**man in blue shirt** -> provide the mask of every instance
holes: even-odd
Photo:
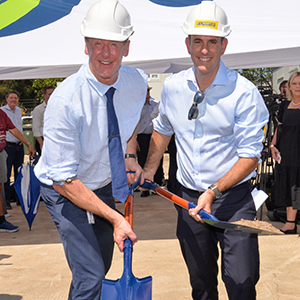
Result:
[[[6,136],[6,145],[5,150],[8,156],[7,159],[7,180],[4,184],[6,203],[6,209],[12,209],[11,205],[10,180],[12,168],[13,166],[14,172],[14,179],[16,180],[18,174],[18,170],[23,163],[24,159],[24,152],[23,143],[19,140],[12,134],[9,131]],[[22,110],[18,105],[20,98],[19,92],[13,91],[6,94],[6,100],[7,104],[1,108],[8,116],[18,130],[23,134],[22,121]],[[17,198],[16,201],[19,205],[19,201]]]
[[[147,90],[147,75],[141,71],[121,65],[122,57],[128,55],[130,41],[129,38],[133,33],[129,12],[116,0],[102,0],[91,7],[81,25],[81,32],[85,39],[85,52],[89,58],[89,63],[82,66],[78,72],[69,77],[56,88],[48,102],[44,117],[44,141],[42,155],[35,169],[35,173],[41,182],[41,194],[61,237],[68,262],[73,276],[68,299],[100,300],[102,280],[110,267],[112,259],[114,241],[123,252],[124,240],[128,237],[135,243],[137,239],[128,222],[115,209],[115,200],[112,194],[112,176],[109,153],[107,103],[110,97],[105,95],[109,90],[114,89],[113,104],[119,128],[119,134],[109,138],[120,136],[123,153],[121,159],[125,160],[124,174],[128,192],[127,178],[130,184],[138,179],[142,171],[136,160],[136,131]],[[125,166],[127,170],[135,173],[126,175]]]
[[[183,255],[189,271],[193,300],[207,299],[214,300],[218,299],[217,280],[218,269],[217,260],[219,256],[217,243],[220,243],[222,264],[222,278],[225,283],[230,300],[252,300],[256,298],[255,286],[259,278],[259,256],[257,235],[217,229],[202,223],[198,213],[201,208],[210,212],[223,221],[233,222],[241,219],[254,220],[256,212],[251,193],[251,187],[249,180],[255,173],[262,149],[263,127],[268,122],[268,112],[261,96],[255,86],[236,72],[225,67],[220,58],[224,54],[228,41],[225,37],[231,32],[225,12],[212,1],[203,1],[192,9],[182,29],[188,36],[185,41],[187,49],[193,62],[193,67],[167,78],[162,91],[159,116],[154,120],[154,128],[147,161],[144,168],[145,178],[152,179],[164,150],[168,144],[173,133],[175,133],[178,169],[177,178],[181,186],[178,195],[196,204],[196,208],[189,212],[177,206],[178,213],[177,234]]]

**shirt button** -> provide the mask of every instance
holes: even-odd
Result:
[[[197,170],[196,175],[199,175],[199,172]]]
[[[199,138],[200,134],[200,133],[198,133],[197,135]]]
[[[195,153],[197,157],[199,154],[198,152]]]

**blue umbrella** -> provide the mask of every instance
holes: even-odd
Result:
[[[33,171],[33,166],[29,164],[25,165],[23,164],[20,168],[17,178],[14,184],[14,187],[19,198],[20,203],[24,214],[27,220],[29,227],[30,231],[34,219],[38,210],[40,199],[40,183]]]

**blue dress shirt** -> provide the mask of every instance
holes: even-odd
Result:
[[[15,111],[11,110],[9,106],[7,105],[4,106],[0,108],[8,115],[15,127],[22,133],[23,133],[22,122],[22,111],[20,107],[16,106]],[[18,143],[20,142],[14,135],[9,132],[7,132],[6,135],[6,141],[14,143]]]
[[[81,66],[79,71],[66,79],[55,89],[48,102],[44,117],[44,144],[41,158],[35,168],[35,173],[39,180],[48,185],[53,185],[53,180],[59,181],[76,176],[89,188],[93,190],[100,188],[111,182],[111,175],[109,159],[106,99],[105,93],[110,87],[99,82],[90,71],[88,64]],[[116,90],[114,96],[114,105],[119,124],[121,140],[124,153],[129,139],[132,135],[139,120],[141,111],[145,101],[147,86],[147,75],[142,71],[125,66],[121,66],[117,81],[112,85]]]
[[[269,113],[259,92],[253,84],[235,71],[228,69],[220,60],[220,66],[217,74],[212,84],[205,92],[204,101],[198,105],[199,113],[197,119],[188,120],[188,112],[193,102],[194,95],[199,88],[195,79],[194,67],[171,76],[166,79],[163,87],[159,109],[161,114],[153,121],[155,130],[166,135],[171,135],[175,133],[178,166],[177,177],[178,181],[187,188],[195,190],[206,189],[225,175],[240,158],[260,157],[263,146],[262,141],[264,136],[263,127],[268,121]],[[256,172],[251,172],[242,182],[254,177]]]

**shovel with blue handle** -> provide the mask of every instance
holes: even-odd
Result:
[[[229,222],[221,221],[211,214],[202,209],[198,213],[203,221],[208,224],[221,229],[225,229],[243,232],[262,234],[275,235],[282,235],[283,233],[279,231],[275,231],[263,229],[246,225],[243,225]],[[145,179],[144,183],[140,187],[153,191],[165,198],[188,210],[197,206],[195,204],[184,199],[164,189],[155,183],[149,180]]]
[[[150,276],[143,278],[137,278],[133,275],[132,270],[132,255],[133,247],[132,242],[128,237],[124,242],[124,268],[122,276],[120,279],[114,280],[104,279],[102,283],[102,287],[101,300],[152,300],[152,277]],[[125,218],[129,223],[132,228],[133,220],[133,201],[134,189],[138,187],[140,183],[140,179],[130,187],[130,192],[125,204]]]

